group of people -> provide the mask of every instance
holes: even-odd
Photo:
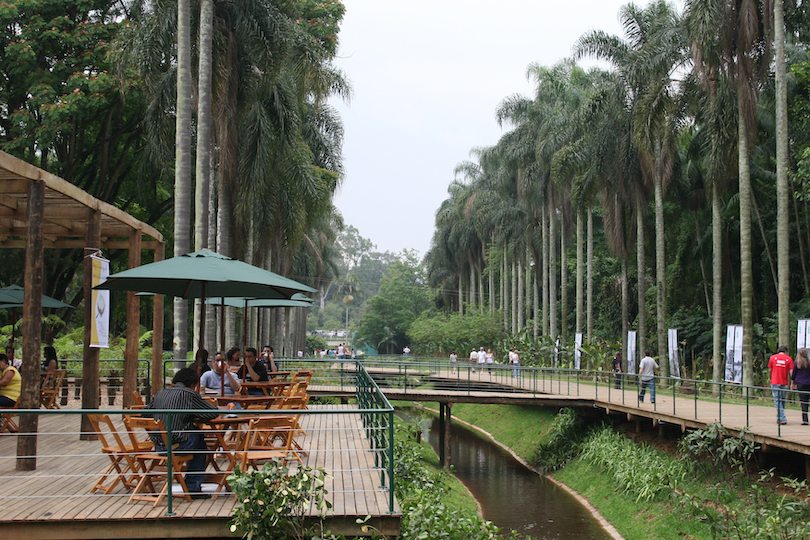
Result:
[[[315,353],[321,358],[327,357],[332,358],[336,358],[341,360],[349,358],[354,358],[355,354],[354,350],[350,349],[345,343],[341,343],[334,349],[320,349]]]
[[[810,388],[810,361],[807,348],[799,348],[795,363],[788,353],[787,346],[780,346],[775,354],[770,357],[768,365],[770,375],[773,398],[777,412],[777,424],[782,425],[788,424],[784,408],[788,389],[799,390],[802,415],[802,425],[808,425],[808,403]]]
[[[201,374],[199,381],[202,391],[208,390],[229,395],[240,393],[242,382],[264,382],[269,381],[271,374],[279,371],[279,366],[274,357],[274,349],[270,346],[265,344],[260,355],[254,347],[247,347],[244,352],[244,363],[242,359],[242,350],[238,347],[234,347],[227,351],[224,356],[221,352],[215,353],[213,361],[210,366],[208,362],[209,354],[207,350],[202,349],[197,352],[195,363],[192,367]],[[262,394],[260,390],[252,390],[252,393]]]
[[[13,347],[10,345],[5,348],[5,353],[0,355],[0,408],[9,408],[14,407],[19,399],[21,392],[22,377],[19,370],[22,364],[22,360],[15,357]],[[54,347],[49,345],[44,348],[41,369],[42,373],[52,372],[58,369],[58,359],[56,351]]]
[[[477,350],[473,347],[469,356],[469,362],[476,365],[482,374],[486,367],[488,373],[492,373],[492,367],[495,363],[494,355],[491,348],[486,350],[482,346]],[[519,354],[515,348],[511,348],[508,354],[508,363],[513,366],[512,376],[520,379],[520,359]],[[458,360],[457,351],[452,351],[450,358],[450,363],[451,371],[455,372]],[[472,372],[476,372],[476,368],[472,367]]]

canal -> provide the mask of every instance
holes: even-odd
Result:
[[[515,530],[536,539],[547,540],[610,540],[611,536],[602,528],[597,520],[569,493],[544,477],[526,468],[503,449],[469,428],[454,422],[452,426],[451,453],[454,474],[470,491],[482,507],[483,517],[506,531]],[[428,440],[438,454],[438,418],[430,424]]]

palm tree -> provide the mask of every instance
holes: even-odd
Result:
[[[778,285],[778,328],[779,344],[787,344],[790,337],[790,292],[789,287],[790,265],[789,218],[789,200],[790,196],[788,178],[789,153],[788,138],[786,68],[785,53],[785,26],[783,8],[783,0],[773,0],[774,10],[774,34],[776,109],[776,132],[777,160],[776,164],[777,182],[777,250]]]

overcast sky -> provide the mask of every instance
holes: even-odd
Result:
[[[605,0],[532,1],[528,0],[408,0],[344,0],[346,14],[341,28],[338,67],[344,71],[353,84],[354,94],[351,104],[336,103],[345,127],[344,154],[345,178],[335,201],[347,224],[357,227],[361,235],[372,240],[380,251],[398,252],[411,247],[424,256],[430,246],[436,211],[445,198],[457,164],[468,159],[471,148],[494,145],[503,133],[495,118],[495,109],[504,98],[515,93],[530,96],[533,90],[525,75],[528,65],[533,62],[549,66],[570,55],[576,39],[592,28],[622,35],[617,12],[627,1]],[[635,3],[646,6],[648,0],[640,0]]]

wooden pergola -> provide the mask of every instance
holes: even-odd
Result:
[[[84,248],[84,301],[92,297],[92,260],[89,256],[103,249],[129,249],[129,268],[140,266],[142,249],[153,249],[155,261],[164,259],[165,244],[160,232],[123,211],[94,197],[65,180],[0,151],[0,248],[25,248],[25,262],[22,346],[22,392],[19,403],[19,409],[39,409],[40,396],[41,312],[42,308],[44,248]],[[126,347],[124,360],[123,391],[124,407],[131,405],[132,393],[137,387],[140,301],[133,291],[127,297]],[[82,409],[96,409],[99,405],[99,348],[90,348],[91,309],[85,309],[82,390]],[[17,469],[32,470],[36,468],[36,436],[39,415],[21,415],[17,454]],[[163,295],[154,295],[152,374],[153,390],[161,387],[162,371]],[[87,418],[82,416],[81,439],[94,439],[93,429]]]

